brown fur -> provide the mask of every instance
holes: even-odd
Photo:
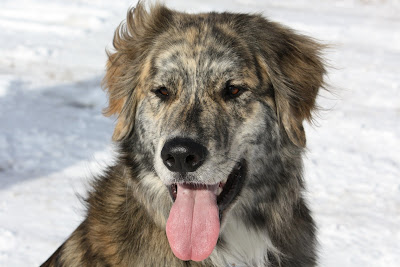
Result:
[[[245,120],[257,114],[261,102],[266,104],[266,115],[271,116],[271,125],[278,125],[277,133],[270,134],[271,141],[261,144],[268,147],[265,165],[268,170],[276,171],[276,178],[268,180],[258,177],[248,181],[231,216],[242,217],[247,227],[257,232],[267,233],[272,243],[271,248],[264,257],[269,266],[316,266],[314,224],[301,193],[303,188],[301,156],[306,143],[303,120],[312,121],[312,112],[316,107],[315,100],[319,89],[323,84],[324,67],[321,57],[322,45],[279,24],[271,22],[258,15],[216,13],[192,15],[176,12],[159,5],[154,6],[149,13],[143,4],[139,4],[128,12],[126,21],[116,29],[113,43],[115,51],[108,54],[107,72],[102,83],[109,97],[109,106],[103,111],[106,116],[117,115],[117,121],[112,139],[119,145],[121,151],[116,165],[110,167],[103,176],[96,179],[87,200],[88,209],[86,218],[70,237],[42,266],[218,266],[218,260],[231,252],[225,251],[227,238],[221,237],[217,246],[217,252],[203,262],[182,261],[175,257],[170,248],[166,237],[165,226],[172,203],[166,188],[154,172],[154,166],[148,166],[153,172],[144,172],[145,167],[152,163],[152,158],[145,153],[135,152],[145,149],[139,139],[152,133],[141,133],[146,124],[138,118],[138,112],[153,86],[154,64],[163,55],[181,39],[189,45],[186,50],[178,45],[182,62],[189,69],[196,69],[198,62],[190,53],[202,53],[204,47],[220,47],[224,55],[231,53],[246,62],[238,79],[252,89],[252,93],[259,101],[248,105],[247,109],[231,111],[231,107],[220,99],[218,108]],[[196,102],[190,97],[179,114],[165,114],[163,107],[154,106],[146,110],[153,121],[162,121],[166,118],[172,122],[190,121],[190,126],[170,126],[177,128],[190,129],[194,123],[189,117]],[[185,81],[179,80],[173,92],[177,95],[183,95]],[[221,86],[203,79],[206,88]],[[214,40],[213,34],[222,34],[224,38]],[[179,105],[176,100],[169,100],[168,105]],[[249,200],[240,204],[241,199]],[[270,108],[274,114],[268,114]],[[226,67],[221,63],[220,69]],[[273,127],[265,130],[273,131]]]

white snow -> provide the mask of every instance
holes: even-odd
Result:
[[[106,104],[106,97],[100,86],[106,59],[105,48],[110,46],[114,30],[124,17],[128,8],[136,3],[128,1],[86,0],[1,0],[0,5],[0,266],[38,266],[54,251],[82,220],[85,208],[77,195],[84,195],[92,175],[99,172],[114,157],[110,140],[114,121],[101,115],[101,110]],[[297,1],[247,0],[196,1],[166,0],[168,6],[189,12],[218,11],[262,12],[271,19],[285,24],[333,46],[325,53],[330,65],[328,81],[336,94],[325,93],[318,103],[325,109],[318,120],[318,127],[307,126],[309,152],[305,161],[308,189],[307,195],[319,227],[320,253],[320,266],[336,267],[361,266],[399,266],[400,258],[400,54],[400,0],[301,0]]]

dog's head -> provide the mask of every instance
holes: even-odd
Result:
[[[131,149],[132,157],[150,172],[154,172],[169,190],[174,202],[167,224],[167,234],[174,253],[183,260],[202,260],[209,255],[217,242],[220,221],[235,207],[254,201],[248,198],[266,198],[266,192],[255,192],[265,184],[272,184],[282,176],[285,163],[291,153],[298,158],[306,142],[304,130],[302,124],[304,120],[310,120],[318,91],[323,82],[324,67],[320,57],[321,46],[312,40],[257,15],[234,14],[228,13],[188,14],[172,11],[162,6],[156,6],[147,11],[141,4],[129,11],[126,22],[116,30],[114,40],[115,52],[110,54],[104,84],[110,99],[105,115],[117,114],[118,118],[113,139]]]

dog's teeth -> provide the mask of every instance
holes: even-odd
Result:
[[[220,195],[223,190],[222,187],[218,187],[217,196]]]

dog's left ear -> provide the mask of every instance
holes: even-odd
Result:
[[[312,112],[316,107],[315,101],[320,87],[324,85],[323,76],[326,71],[321,55],[322,50],[326,47],[320,44],[308,37],[298,34],[287,28],[275,23],[267,22],[267,27],[268,31],[263,33],[267,40],[263,45],[263,52],[271,82],[274,88],[276,107],[279,120],[290,140],[299,147],[304,147],[306,143],[306,139],[304,129],[302,124],[304,120],[312,121]]]

